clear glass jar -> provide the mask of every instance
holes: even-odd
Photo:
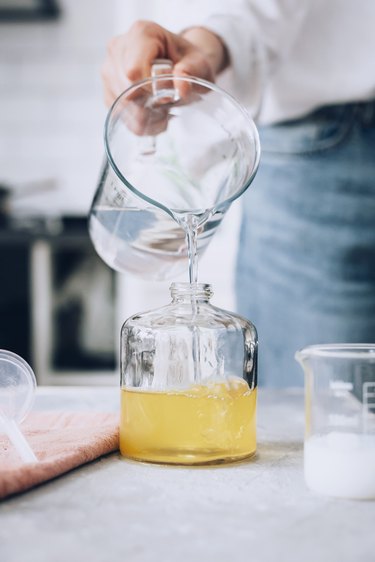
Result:
[[[157,310],[134,315],[124,323],[121,334],[121,402],[120,449],[123,456],[144,461],[188,465],[235,461],[253,455],[256,450],[257,333],[254,325],[242,317],[211,305],[209,301],[213,293],[210,284],[173,283],[171,287],[172,303]]]

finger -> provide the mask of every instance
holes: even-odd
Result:
[[[117,98],[118,97],[116,92],[112,89],[112,86],[110,82],[105,82],[107,83],[103,83],[103,96],[105,104],[108,108],[111,107],[114,102]]]
[[[167,56],[166,45],[166,36],[169,32],[153,22],[140,21],[133,24],[127,35],[126,40],[127,47],[122,62],[125,74],[131,82],[139,81],[150,76],[152,63],[157,58],[162,58]]]
[[[111,93],[112,97],[110,101],[112,103],[127,87],[129,85],[126,81],[123,75],[119,74],[117,70],[113,60],[108,57],[107,58],[104,63],[101,71],[101,75],[105,94]]]
[[[151,136],[156,135],[163,131],[167,128],[168,120],[168,108],[161,106],[161,107],[149,109],[145,108],[143,104],[139,105],[139,100],[127,102],[127,103],[122,114],[122,117],[129,129],[135,134],[139,136]]]
[[[109,89],[108,88],[104,88],[103,96],[106,107],[109,108],[111,107],[115,99],[113,92]]]
[[[196,49],[191,49],[186,55],[182,57],[180,61],[175,64],[174,71],[175,75],[184,75],[193,76],[209,81],[214,82],[215,78],[211,67],[207,59],[201,52]]]
[[[174,66],[174,75],[182,77],[196,77],[210,81],[214,81],[211,69],[208,63],[200,53],[194,52],[186,56],[178,63]],[[191,97],[193,91],[204,93],[206,88],[197,84],[182,80],[175,80],[175,86],[178,91],[181,98],[185,100]]]

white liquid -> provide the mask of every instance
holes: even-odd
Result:
[[[332,432],[326,435],[309,437],[305,442],[304,451],[304,465],[305,481],[309,488],[319,493],[337,497],[357,499],[375,499],[375,434],[361,434]]]

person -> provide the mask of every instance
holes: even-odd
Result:
[[[166,57],[172,60],[176,75],[194,75],[210,81],[226,79],[226,88],[251,110],[259,127],[262,150],[261,165],[254,183],[242,199],[242,219],[236,271],[236,294],[239,313],[252,320],[259,331],[259,384],[278,387],[303,384],[302,373],[294,358],[296,350],[309,344],[375,341],[375,100],[375,35],[373,31],[375,4],[372,0],[332,0],[328,4],[323,0],[233,0],[220,3],[206,19],[176,34],[153,22],[138,21],[126,32],[110,41],[102,75],[106,104],[110,104],[131,83],[149,75],[154,58]]]

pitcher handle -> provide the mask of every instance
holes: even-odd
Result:
[[[152,91],[152,97],[147,105],[150,107],[171,104],[179,101],[180,97],[178,92],[173,83],[171,75],[173,71],[173,62],[169,59],[155,59],[151,67]],[[142,156],[148,156],[153,155],[156,151],[156,136],[147,136],[142,139],[140,152]],[[160,76],[164,75],[169,76],[164,80],[160,80]]]
[[[170,76],[173,72],[173,62],[169,59],[154,59],[151,69],[151,75],[152,81],[153,103],[161,104],[168,103],[174,103],[179,100],[179,94],[177,90],[174,86],[172,78]],[[168,75],[165,81],[163,80],[154,80],[163,75]]]

